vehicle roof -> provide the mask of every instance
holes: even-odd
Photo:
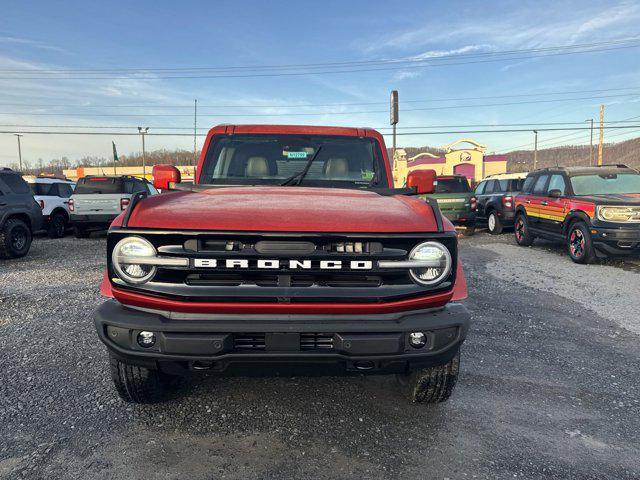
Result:
[[[148,182],[146,178],[133,175],[85,175],[85,176],[78,179],[79,180],[87,178],[99,178],[120,179],[135,179]]]
[[[228,134],[255,133],[290,134],[305,134],[328,135],[361,136],[373,136],[366,132],[374,132],[374,130],[367,128],[328,126],[302,125],[286,125],[264,124],[222,124],[214,127],[209,131],[212,133],[224,133]]]
[[[440,175],[436,177],[436,181],[438,179],[462,179],[460,178],[466,179],[467,177],[463,175],[459,174],[453,174],[451,175]]]
[[[517,173],[510,173],[498,174],[490,175],[484,178],[483,181],[485,180],[494,179],[521,179],[526,178],[526,176],[530,173],[528,172],[519,172]]]
[[[618,165],[586,166],[556,167],[551,167],[537,170],[530,173],[553,172],[563,172],[570,176],[584,175],[593,174],[597,175],[602,174],[629,173],[638,173],[638,171],[625,165],[620,164]]]
[[[24,179],[29,183],[43,183],[41,184],[50,183],[74,183],[72,180],[56,178],[39,177],[31,176],[23,176]]]

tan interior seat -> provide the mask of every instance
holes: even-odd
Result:
[[[253,156],[248,159],[247,164],[245,170],[245,177],[259,178],[268,177],[269,175],[269,170],[268,163],[265,157],[257,156]]]
[[[324,167],[324,173],[327,178],[340,179],[348,178],[349,168],[347,160],[343,158],[330,158],[325,161]]]

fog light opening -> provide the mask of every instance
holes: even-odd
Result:
[[[141,331],[137,337],[137,342],[141,347],[145,348],[149,348],[155,345],[156,341],[156,336],[154,332],[146,331]]]
[[[425,334],[421,332],[411,332],[409,335],[409,341],[410,345],[414,348],[421,348],[425,346],[427,342],[427,339]]]

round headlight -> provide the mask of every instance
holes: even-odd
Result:
[[[141,284],[150,280],[155,274],[157,270],[155,266],[146,264],[140,261],[142,259],[156,257],[156,249],[150,242],[140,237],[126,237],[118,242],[114,248],[112,254],[112,260],[113,266],[118,276],[127,283],[136,284]]]
[[[420,260],[428,262],[429,266],[418,268],[411,268],[410,274],[414,281],[420,284],[430,286],[436,285],[449,276],[452,266],[452,260],[450,252],[443,244],[433,241],[418,244],[409,254],[409,260]]]

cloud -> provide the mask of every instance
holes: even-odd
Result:
[[[0,43],[5,43],[21,45],[34,48],[43,50],[54,51],[67,54],[70,52],[62,48],[44,43],[43,42],[31,39],[14,37],[8,36],[0,36]]]
[[[471,14],[468,20],[461,18],[450,19],[440,18],[437,23],[430,21],[377,38],[373,41],[367,39],[355,46],[367,54],[382,52],[399,52],[403,54],[428,46],[442,45],[454,47],[430,50],[436,54],[449,51],[454,52],[462,47],[454,46],[461,41],[478,43],[494,49],[520,49],[603,41],[638,35],[637,26],[640,21],[640,6],[638,2],[623,1],[612,4],[595,3],[591,5],[581,3],[579,7],[564,9],[556,3],[550,4],[547,9],[543,3],[536,3],[534,8],[527,8],[525,3],[519,3],[517,8],[501,15],[484,16]]]
[[[396,72],[393,76],[393,80],[398,81],[402,81],[402,80],[415,78],[421,76],[421,73],[417,71],[409,71],[401,70],[403,71]]]
[[[433,58],[437,58],[462,54],[478,51],[482,51],[491,50],[494,48],[492,45],[484,44],[480,44],[476,45],[468,45],[458,48],[451,49],[447,50],[430,50],[410,57],[411,60],[424,60]]]

